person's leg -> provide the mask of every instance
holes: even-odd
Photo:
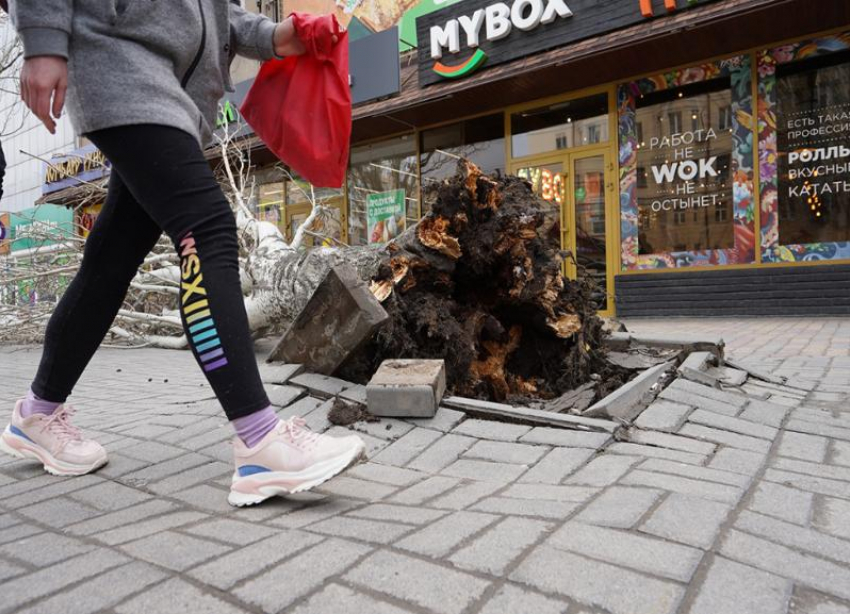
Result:
[[[239,270],[237,232],[234,214],[196,140],[190,135],[175,128],[153,125],[138,125],[113,128],[90,133],[89,138],[110,161],[142,208],[171,239],[180,256],[181,286],[178,302],[190,348],[231,421],[271,407],[258,371],[242,293]]]
[[[301,419],[280,422],[271,407],[259,374],[240,283],[235,217],[194,137],[177,129],[152,125],[120,127],[96,132],[88,136],[113,164],[138,202],[174,242],[181,259],[180,309],[191,349],[239,436],[233,442],[236,469],[229,499],[232,505],[253,505],[274,495],[306,491],[343,471],[362,456],[365,446],[358,436],[335,438],[309,432]]]
[[[17,401],[10,423],[0,437],[0,449],[17,457],[34,458],[43,463],[45,470],[59,475],[80,475],[94,470],[106,463],[106,451],[94,441],[84,439],[80,431],[70,424],[71,409],[61,406],[68,397],[112,323],[126,294],[127,289],[139,266],[161,234],[158,227],[131,196],[121,180],[119,173],[114,172],[111,178],[106,203],[87,241],[80,269],[54,311],[47,327],[43,353],[36,377],[26,398]]]

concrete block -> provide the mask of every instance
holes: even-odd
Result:
[[[376,416],[417,418],[431,418],[435,416],[446,387],[446,376],[444,360],[387,360],[382,364],[366,388],[367,405],[370,412]]]
[[[668,362],[644,371],[639,376],[618,389],[583,412],[583,416],[616,420],[630,422],[635,419],[652,399],[656,386],[673,364]]]
[[[720,384],[719,380],[715,377],[708,373],[709,368],[717,361],[716,357],[710,352],[691,352],[677,371],[680,377],[702,384],[717,388],[719,388]]]
[[[331,267],[324,279],[316,289],[304,308],[268,357],[268,361],[303,365],[311,371],[331,375],[347,357],[362,347],[388,319],[387,313],[358,275],[355,269],[349,265]]]

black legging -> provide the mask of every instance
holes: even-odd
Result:
[[[194,137],[176,128],[154,125],[138,125],[105,129],[87,135],[113,165],[106,202],[87,240],[80,270],[57,306],[47,327],[43,355],[32,389],[37,396],[50,401],[65,402],[120,310],[130,282],[164,230],[173,242],[180,256],[181,287],[178,299],[184,327],[193,352],[230,420],[251,414],[270,405],[259,375],[240,285],[235,217]]]

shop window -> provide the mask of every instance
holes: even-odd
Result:
[[[701,250],[702,246],[711,245],[726,249],[735,247],[735,234],[732,220],[733,198],[731,162],[733,140],[731,132],[702,126],[701,118],[718,117],[720,109],[731,106],[731,83],[729,78],[720,78],[646,94],[637,101],[636,122],[653,129],[640,136],[645,140],[637,152],[637,201],[639,212],[639,255]],[[688,130],[683,130],[683,117],[689,118]],[[655,222],[651,225],[645,224],[650,218]]]
[[[516,158],[546,153],[551,151],[607,142],[609,138],[608,121],[608,94],[600,94],[588,98],[566,101],[543,107],[514,113],[511,117],[512,155]]]
[[[779,65],[776,71],[778,178],[779,245],[798,245],[849,242],[850,238],[850,169],[850,96],[850,51]]]
[[[422,180],[425,185],[447,178],[454,174],[458,157],[465,157],[474,163],[486,173],[505,172],[504,117],[502,113],[468,120],[421,132],[421,164]]]
[[[348,180],[348,242],[352,245],[364,245],[372,243],[383,243],[398,236],[411,224],[418,220],[420,187],[418,174],[415,136],[405,135],[397,138],[352,148]]]

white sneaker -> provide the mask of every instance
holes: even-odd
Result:
[[[282,421],[253,448],[248,448],[237,436],[233,443],[236,468],[228,500],[230,504],[239,507],[257,504],[273,496],[304,492],[321,484],[344,471],[362,458],[365,451],[365,444],[359,436],[332,437],[315,433],[304,427],[306,423],[303,419],[295,417],[287,421]]]
[[[34,458],[43,464],[46,471],[54,475],[66,476],[87,474],[96,470],[107,463],[107,455],[105,449],[95,441],[83,438],[82,431],[70,424],[70,419],[74,412],[73,408],[67,405],[61,406],[51,415],[37,413],[25,419],[21,414],[23,400],[18,400],[12,413],[12,420],[0,436],[0,450],[19,458]]]

